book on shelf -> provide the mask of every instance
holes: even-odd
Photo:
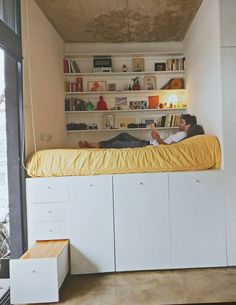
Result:
[[[179,126],[179,122],[181,117],[181,115],[172,114],[168,114],[166,115],[160,116],[158,120],[158,127],[164,127],[168,128],[173,127],[177,127]]]
[[[63,61],[64,73],[80,73],[79,65],[78,64],[75,60],[65,59]]]
[[[65,101],[65,111],[85,111],[86,109],[86,104],[84,100],[73,97],[71,98],[66,98]]]
[[[65,81],[65,91],[68,92],[82,92],[83,90],[83,79],[80,77],[76,78],[75,80],[71,80]]]
[[[166,66],[166,70],[170,71],[174,71],[183,70],[185,69],[184,65],[185,61],[185,57],[181,57],[183,58],[171,58],[167,59]]]

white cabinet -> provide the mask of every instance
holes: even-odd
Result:
[[[168,173],[160,173],[158,174],[141,174],[119,175],[114,175],[114,204],[115,226],[116,271],[143,270],[170,268],[169,219],[168,188]]]
[[[70,231],[71,253],[71,274],[77,274],[115,271],[114,260],[114,243],[113,210],[112,176],[85,176],[83,177],[69,177],[70,199]]]
[[[37,240],[68,239],[68,213],[69,205],[68,207],[69,193],[66,176],[62,178],[58,177],[56,178],[41,178],[27,179],[26,183],[27,191],[27,207],[28,229],[28,242],[29,248]]]
[[[132,174],[115,175],[81,176],[57,178],[27,179],[27,193],[28,237],[30,246],[35,240],[70,239],[71,274],[79,274],[120,271],[205,267],[226,266],[226,245],[225,218],[222,171],[208,171],[191,172]],[[59,191],[60,197],[56,193],[48,193],[48,187]],[[64,190],[62,194],[58,185]],[[37,196],[31,192],[36,192]]]
[[[171,246],[172,268],[209,267],[226,266],[225,218],[222,173],[219,171],[209,171],[196,172],[169,173],[170,218],[171,234]]]

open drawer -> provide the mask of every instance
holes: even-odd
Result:
[[[11,299],[11,304],[55,302],[59,301],[59,290],[69,270],[69,240],[51,240],[49,241],[37,241],[20,259],[14,259],[10,261],[10,277]]]

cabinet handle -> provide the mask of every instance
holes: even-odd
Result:
[[[48,191],[49,190],[52,190],[52,187],[51,186],[47,186]]]
[[[37,274],[37,271],[36,270],[32,270],[32,274]]]
[[[90,187],[94,187],[94,185],[92,184],[89,185]]]
[[[144,183],[142,182],[139,183],[140,185],[144,185]]]
[[[200,180],[198,179],[195,180],[197,181],[195,182],[200,183]]]
[[[53,230],[51,229],[49,229],[49,232],[53,232]]]
[[[47,212],[50,214],[53,212],[50,210]]]

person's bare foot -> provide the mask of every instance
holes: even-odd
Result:
[[[82,148],[87,148],[86,144],[82,141],[79,141],[79,147]]]
[[[95,143],[84,141],[84,145],[85,144],[87,148],[98,148],[99,147],[98,143]]]

